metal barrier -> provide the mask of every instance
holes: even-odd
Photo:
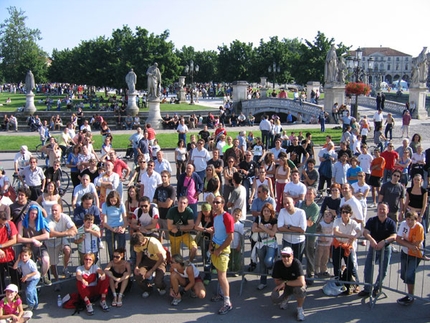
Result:
[[[370,294],[370,300],[369,304],[373,308],[379,298],[386,296],[383,290],[387,290],[401,294],[407,295],[406,286],[400,278],[400,252],[392,254],[386,278],[382,281],[383,273],[383,266],[376,266],[376,251],[372,255],[371,276],[370,283],[365,284],[363,275],[366,258],[369,250],[367,246],[362,246],[360,242],[365,240],[361,237],[357,243],[357,247],[354,260],[356,267],[358,276],[358,281],[352,282],[347,280],[343,280],[339,277],[335,278],[335,273],[331,272],[330,279],[334,279],[342,284],[350,284],[362,286],[370,286],[372,291],[375,287],[379,287],[379,292],[375,295]],[[270,271],[261,272],[258,265],[255,270],[249,271],[244,262],[251,257],[251,244],[249,240],[251,231],[249,230],[243,235],[237,232],[234,233],[240,235],[240,241],[241,245],[238,270],[233,271],[229,270],[228,275],[242,276],[239,294],[242,295],[244,282],[247,282],[246,276],[253,275],[259,276],[264,275],[271,275]],[[418,267],[416,273],[415,292],[414,297],[427,301],[429,292],[425,290],[424,280],[428,274],[428,265],[423,261]],[[199,246],[201,251],[194,262],[202,274],[211,275],[215,273],[207,262],[206,252],[207,244],[204,243]],[[80,264],[80,259],[76,244],[72,243],[73,238],[70,238],[72,251],[68,265],[72,274]],[[106,244],[103,237],[102,242],[105,248],[99,249],[98,258],[98,265],[103,268],[110,261]],[[63,257],[62,250],[54,254],[55,261],[51,258],[50,264],[59,267],[63,267]],[[306,277],[305,273],[306,280],[311,284],[327,282],[328,277]],[[278,251],[274,261],[279,259],[282,242],[283,233],[278,233],[276,237],[278,244]],[[190,255],[189,249],[182,245],[179,252],[186,258]],[[53,285],[75,279],[73,274],[68,278],[64,278],[54,282]],[[305,233],[304,236],[327,237],[332,238],[334,235],[314,234]],[[126,253],[130,251],[129,236],[127,232],[126,243]],[[164,239],[162,245],[170,250],[170,240]],[[22,245],[18,244],[14,246],[17,258]],[[49,241],[54,241],[54,245],[59,245],[63,238],[56,238]],[[378,282],[373,281],[378,269],[380,279]],[[328,262],[328,269],[333,272],[333,263]],[[306,257],[303,258],[303,267],[306,268],[307,262]],[[43,288],[47,285],[39,284],[37,288]],[[229,268],[237,268],[233,262]],[[345,268],[349,267],[350,263],[344,263]],[[383,260],[384,254],[384,249],[380,256]],[[130,255],[126,255],[125,259],[129,259]],[[189,239],[195,239],[192,234]],[[9,272],[7,280],[11,279]],[[400,248],[395,243],[395,248]],[[165,232],[167,236],[169,232]],[[1,286],[3,291],[4,286]]]

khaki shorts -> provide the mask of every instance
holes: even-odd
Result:
[[[223,272],[227,272],[229,261],[229,256],[231,251],[229,245],[228,247],[224,249],[222,253],[218,256],[217,256],[213,254],[211,256],[211,260],[212,264],[218,271]],[[216,244],[215,245],[214,249],[215,249],[221,246],[217,244]]]

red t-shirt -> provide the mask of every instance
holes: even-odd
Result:
[[[383,157],[384,158],[386,163],[385,165],[385,169],[390,170],[394,170],[395,161],[400,157],[396,151],[390,151],[392,152],[386,151],[385,151],[381,153],[381,157]]]
[[[14,261],[15,257],[15,253],[12,247],[9,247],[1,249],[5,252],[5,257],[1,259],[0,258],[0,263],[6,263],[12,261]],[[7,230],[6,226],[3,226],[0,230],[0,244],[4,244],[9,240],[8,237]],[[11,237],[15,236],[19,233],[18,232],[15,225],[12,221],[8,221],[10,228],[10,235]]]
[[[151,141],[155,139],[156,133],[155,135],[155,130],[152,128],[146,128],[146,131],[148,135],[148,140],[152,140]]]
[[[113,172],[117,174],[122,178],[123,174],[122,173],[123,169],[126,169],[128,166],[125,162],[120,159],[117,159],[114,164],[113,171]]]

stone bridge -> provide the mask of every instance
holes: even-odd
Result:
[[[285,116],[289,110],[293,116],[297,117],[299,111],[302,115],[304,123],[309,123],[311,117],[319,115],[323,109],[323,105],[318,105],[307,102],[301,102],[290,99],[272,98],[265,98],[263,99],[241,100],[242,110],[246,116],[250,113],[255,116],[258,121],[261,115],[266,114],[270,115],[274,113],[282,116],[280,120],[285,120]],[[402,103],[386,100],[385,105],[384,112],[390,112],[396,115],[401,115],[406,106]],[[376,100],[374,97],[358,96],[358,105],[376,110]],[[355,98],[353,97],[350,103],[355,104]],[[327,111],[329,114],[331,119],[331,111]]]
[[[301,102],[289,99],[273,98],[266,98],[262,99],[258,99],[246,100],[241,101],[242,106],[242,110],[246,116],[250,113],[255,116],[258,121],[259,117],[264,114],[271,114],[275,113],[278,115],[286,115],[288,111],[292,113],[293,116],[297,117],[298,113],[301,112],[304,123],[309,123],[311,117],[313,116],[317,117],[322,111],[322,106],[317,105],[309,102]],[[281,116],[281,120],[285,121],[285,117]]]

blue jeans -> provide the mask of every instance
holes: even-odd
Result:
[[[27,305],[33,307],[37,307],[38,305],[38,296],[36,287],[39,281],[39,279],[32,279],[34,280],[26,281],[25,292]]]
[[[263,248],[257,249],[257,254],[259,259],[260,267],[260,274],[261,272],[260,283],[263,284],[267,284],[267,270],[272,268],[275,260],[276,252],[277,249],[272,247],[266,246],[261,247]]]
[[[302,261],[305,245],[305,241],[294,244],[288,242],[284,240],[282,240],[282,247],[284,248],[288,246],[292,248],[294,253],[294,258],[298,259],[301,263]]]
[[[125,234],[115,233],[110,230],[106,229],[105,232],[105,237],[108,248],[108,252],[110,260],[111,262],[113,259],[113,251],[118,248],[125,248],[126,246],[126,236]],[[115,245],[116,242],[116,247]]]
[[[197,218],[198,214],[197,209],[198,202],[194,204],[189,204],[188,207],[190,207],[193,211],[194,223],[196,223]]]
[[[178,141],[182,139],[182,141],[183,139],[186,146],[186,134],[183,134],[179,133],[178,136]]]
[[[385,277],[387,273],[387,269],[390,262],[392,250],[390,245],[384,248],[384,258],[382,261],[381,256],[382,250],[378,250],[374,251],[374,249],[369,246],[368,254],[367,254],[364,271],[364,280],[366,284],[372,284],[371,280],[372,268],[372,262],[373,252],[376,252],[375,266],[377,262],[379,267],[378,272],[375,288],[377,289],[379,288],[379,284]],[[371,285],[365,285],[364,291],[369,292],[371,291]],[[382,265],[382,277],[379,276],[379,270]]]
[[[201,179],[203,183],[204,182],[205,174],[206,170],[205,172],[205,168],[204,170],[200,171],[197,172],[196,170],[197,176],[198,174]]]

